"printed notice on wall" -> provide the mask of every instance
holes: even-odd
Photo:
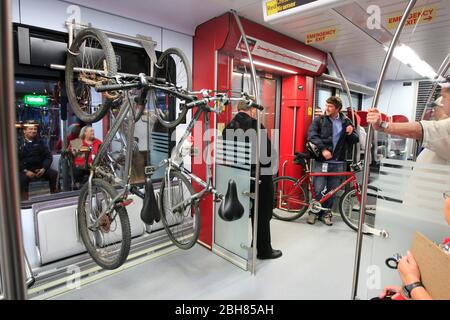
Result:
[[[415,9],[411,12],[405,25],[405,27],[410,27],[415,26],[419,24],[424,24],[434,22],[436,21],[436,11],[437,11],[435,7],[423,7]],[[386,25],[388,29],[396,29],[399,23],[402,18],[403,14],[402,12],[398,12],[398,13],[391,15],[386,18]]]
[[[329,28],[321,30],[316,32],[308,33],[306,36],[305,43],[308,44],[320,43],[336,39],[337,35],[337,29],[333,27],[334,28]]]
[[[251,54],[254,55],[300,68],[314,72],[317,72],[322,65],[322,62],[302,54],[288,50],[279,46],[272,44],[262,40],[247,36],[248,43]],[[242,36],[236,48],[237,50],[246,51],[245,44],[242,42]]]
[[[267,0],[265,3],[265,7],[266,15],[269,16],[298,7],[299,6],[314,2],[316,2],[319,0]]]

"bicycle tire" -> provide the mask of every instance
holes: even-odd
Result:
[[[340,198],[339,204],[339,208],[340,214],[344,222],[353,230],[358,231],[359,227],[359,219],[360,207],[354,208],[354,205],[351,206],[352,208],[351,212],[356,214],[358,217],[357,221],[352,221],[352,219],[348,217],[346,213],[348,208],[344,207],[349,198],[352,197],[354,198],[357,190],[352,188],[346,191]],[[368,186],[368,206],[374,205],[373,203],[378,197],[378,189],[372,186]],[[366,213],[365,222],[368,218],[375,219],[375,213],[368,213],[368,208],[366,208]],[[375,223],[370,223],[373,221],[369,221],[367,225],[373,227]],[[369,188],[373,192],[369,193]],[[366,234],[368,233],[363,233]]]
[[[67,96],[72,109],[78,118],[84,122],[89,123],[96,122],[103,118],[108,110],[114,103],[117,98],[113,98],[106,95],[104,97],[105,102],[100,104],[95,112],[91,113],[86,111],[86,109],[90,110],[93,108],[92,101],[88,101],[87,105],[81,106],[79,100],[85,102],[86,98],[77,97],[81,94],[77,94],[78,85],[83,82],[74,81],[75,74],[74,70],[80,51],[80,46],[86,41],[91,38],[99,43],[104,55],[104,60],[98,59],[97,62],[103,61],[102,71],[106,63],[107,77],[114,77],[117,73],[117,66],[116,57],[111,43],[107,37],[102,31],[92,28],[87,28],[80,31],[74,39],[69,51],[67,55],[65,76]],[[86,87],[81,87],[81,92],[86,95],[88,89],[91,90],[95,86],[86,85]],[[83,55],[82,67],[89,69],[95,69],[96,65],[88,66],[84,66],[84,56]],[[108,79],[107,84],[114,83]],[[87,94],[90,98],[91,91]],[[91,59],[92,57],[92,50],[91,51]]]
[[[200,229],[200,213],[198,205],[198,202],[192,202],[188,205],[191,209],[187,211],[193,218],[193,234],[186,243],[177,238],[180,231],[176,231],[176,226],[181,225],[181,228],[185,227],[182,222],[175,221],[173,225],[168,220],[167,208],[166,201],[168,201],[168,196],[166,192],[166,181],[167,173],[161,183],[159,197],[161,213],[161,220],[168,235],[172,242],[178,247],[185,250],[190,249],[198,240]],[[188,179],[183,174],[178,171],[170,170],[171,178],[179,178],[178,183],[184,184],[186,188],[180,190],[186,190],[191,195],[195,193],[194,189]],[[186,211],[186,208],[184,208],[183,216]],[[171,215],[176,219],[175,215]],[[177,213],[178,216],[182,216],[181,215]]]
[[[295,186],[300,191],[292,195],[301,197],[302,193],[304,196],[304,202],[309,203],[309,194],[303,185],[295,185],[298,180],[294,178],[287,176],[282,176],[273,179],[274,190],[273,213],[272,211],[273,216],[280,220],[287,221],[292,221],[298,219],[303,216],[308,209],[309,205],[305,206],[295,202],[295,198],[291,199],[283,200],[285,197],[281,196],[282,199],[278,199],[280,194],[278,190],[281,183],[285,182],[287,184],[287,188],[291,188]],[[281,214],[282,212],[287,214],[283,215]],[[284,203],[280,203],[281,200]]]
[[[162,53],[157,62],[157,69],[159,66],[160,70],[156,77],[164,78],[167,81],[172,84],[177,85],[177,81],[182,83],[182,90],[187,91],[192,91],[192,74],[190,66],[189,61],[184,53],[180,49],[176,48],[169,48]],[[187,79],[170,79],[170,76],[168,74],[168,69],[169,65],[168,62],[168,58],[172,55],[178,56],[184,69],[186,74],[183,76]],[[170,120],[162,116],[162,114],[157,107],[158,104],[155,103],[155,108],[156,114],[160,123],[167,128],[173,128],[177,126],[180,122],[184,120],[188,110],[186,108],[182,108],[181,112],[177,115],[176,115],[174,120]],[[177,97],[173,95],[173,96],[177,102]]]
[[[121,247],[117,255],[116,255],[111,259],[106,259],[101,257],[96,247],[91,241],[96,242],[98,238],[105,239],[104,235],[100,236],[100,231],[92,231],[92,236],[90,233],[89,227],[87,223],[86,209],[86,200],[89,196],[88,183],[85,183],[81,189],[78,204],[78,219],[79,231],[83,242],[89,254],[98,265],[105,269],[111,270],[120,267],[126,260],[130,251],[131,235],[130,223],[126,209],[123,207],[117,207],[114,209],[117,213],[115,219],[119,218],[121,227],[120,230],[121,231],[120,240],[112,243],[112,245],[120,243]],[[117,195],[117,191],[112,186],[102,179],[92,179],[92,189],[98,188],[104,192],[110,199],[114,199]],[[99,204],[98,199],[97,200],[96,205],[105,203],[102,199]],[[116,236],[111,240],[114,241],[120,237]],[[109,247],[108,241],[104,241]]]

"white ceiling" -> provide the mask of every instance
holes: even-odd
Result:
[[[312,14],[270,24],[263,21],[262,0],[127,0],[70,0],[69,2],[119,15],[191,35],[194,34],[196,26],[231,9],[235,9],[240,15],[301,41],[305,42],[306,34],[332,26],[337,28],[337,39],[312,46],[325,51],[332,52],[344,73],[349,80],[366,84],[377,80],[385,56],[385,52],[380,44],[348,21],[330,10],[324,10],[319,14]],[[436,21],[429,23],[405,28],[400,41],[414,49],[422,59],[429,63],[436,71],[450,50],[450,0],[419,0],[415,7],[432,6],[437,10]],[[382,21],[393,13],[403,11],[407,4],[408,0],[358,0],[357,3],[363,8],[367,8],[371,4],[379,5],[382,13]],[[417,79],[421,77],[409,68],[393,59],[388,71],[387,79]]]

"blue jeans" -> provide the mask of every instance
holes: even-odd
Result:
[[[342,182],[342,177],[313,177],[313,183],[315,195],[315,200],[319,201],[323,196],[325,194],[339,186]],[[345,172],[345,163],[327,163],[328,165],[327,172]],[[323,162],[316,161],[312,172],[323,172]],[[332,208],[335,197],[335,195],[322,204],[322,207],[327,208]],[[327,212],[322,211],[317,214],[320,217]],[[324,192],[325,188],[327,190]]]

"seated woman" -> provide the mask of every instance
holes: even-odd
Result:
[[[421,283],[421,275],[419,267],[411,252],[408,251],[407,256],[402,258],[398,265],[398,271],[404,287],[412,284],[416,284],[409,292],[409,296],[405,298],[403,288],[398,286],[391,286],[385,287],[379,298],[383,299],[390,294],[392,300],[402,300],[406,299],[417,300],[429,300],[433,299]],[[448,191],[445,195],[444,218],[450,226],[450,194]],[[443,244],[450,244],[450,238],[444,239]]]
[[[72,153],[74,157],[73,166],[74,164],[73,173],[74,181],[77,189],[88,180],[89,174],[89,168],[95,156],[98,152],[99,147],[102,142],[98,139],[95,138],[94,129],[90,126],[84,126],[80,132],[79,139],[72,140],[70,143],[69,148]]]

